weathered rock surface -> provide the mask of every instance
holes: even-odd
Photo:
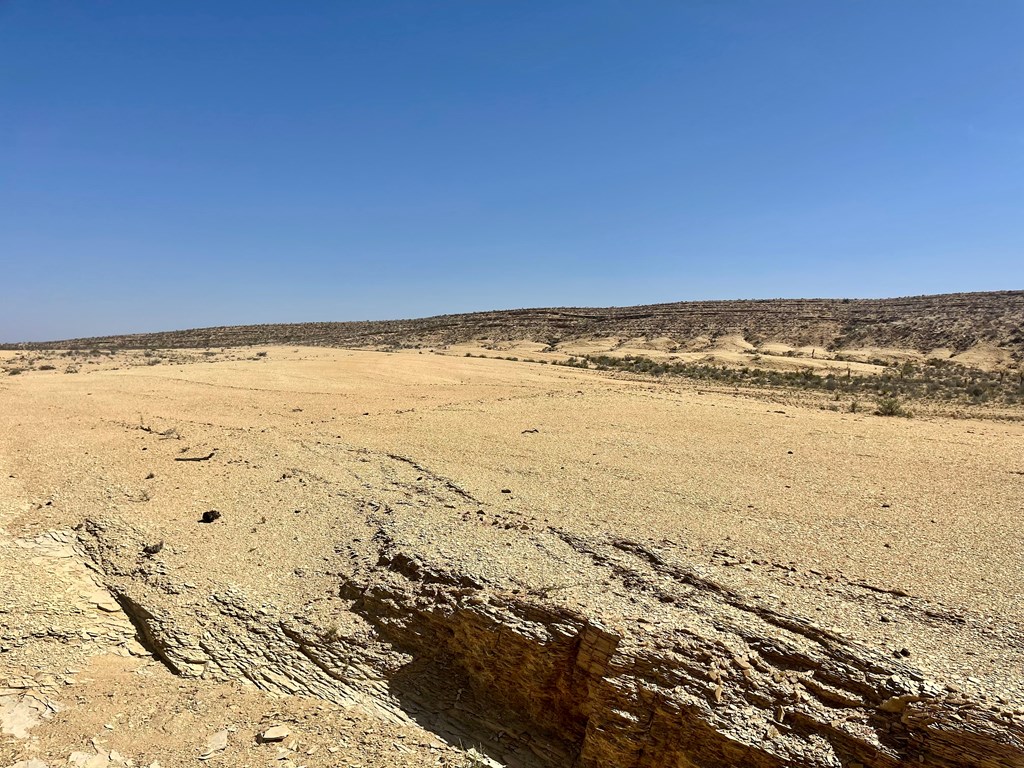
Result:
[[[362,703],[397,722],[411,717],[441,733],[472,740],[505,765],[646,768],[653,766],[900,766],[1019,766],[1024,760],[1024,725],[1013,713],[930,685],[920,671],[797,617],[770,610],[686,568],[671,564],[639,542],[582,538],[550,530],[549,548],[566,547],[590,562],[586,573],[566,568],[567,579],[586,578],[626,589],[635,621],[627,621],[610,605],[607,615],[585,615],[548,592],[531,594],[481,575],[452,571],[382,525],[370,546],[377,552],[374,566],[339,574],[335,610],[345,619],[328,633],[310,624],[294,606],[252,606],[241,593],[229,589],[184,600],[141,552],[145,538],[124,524],[90,520],[80,532],[84,552],[94,561],[149,647],[179,674],[219,679],[240,677],[263,689]]]
[[[207,738],[199,758],[201,760],[207,760],[213,757],[227,748],[228,744],[229,730],[223,729],[212,734]]]

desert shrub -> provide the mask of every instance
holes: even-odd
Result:
[[[910,418],[913,414],[904,407],[897,397],[883,397],[878,400],[875,414],[881,416],[904,417]]]
[[[584,368],[593,367],[599,370],[617,370],[649,376],[669,375],[733,386],[793,387],[830,393],[837,402],[845,396],[871,396],[875,399],[894,398],[905,401],[916,398],[928,398],[974,405],[990,402],[1014,403],[1024,397],[1024,373],[1015,369],[1008,372],[988,372],[969,369],[947,361],[930,360],[923,364],[893,364],[877,375],[855,375],[849,369],[842,375],[831,372],[821,375],[809,368],[796,371],[779,371],[747,366],[737,368],[706,363],[658,362],[641,356],[627,355],[619,358],[604,354],[573,357],[555,364]]]

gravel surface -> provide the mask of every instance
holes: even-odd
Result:
[[[121,367],[116,357],[84,374],[37,370],[0,381],[0,520],[8,547],[99,518],[128,522],[157,545],[174,578],[199,593],[227,584],[268,605],[303,604],[311,620],[331,624],[310,596],[338,591],[328,560],[340,543],[367,537],[365,517],[352,499],[380,491],[382,504],[416,510],[395,520],[403,535],[467,572],[518,583],[581,611],[611,613],[630,624],[628,597],[564,578],[585,568],[578,552],[542,541],[536,531],[643,542],[667,561],[695,569],[773,609],[803,616],[865,644],[906,658],[939,684],[996,697],[1011,707],[1023,705],[1024,607],[1024,422],[887,418],[775,403],[754,393],[709,392],[677,382],[630,381],[600,373],[528,363],[403,352],[394,354],[290,347],[183,362],[172,365]],[[137,664],[145,665],[146,700],[171,708],[202,700],[213,714],[164,722],[164,731],[189,742],[162,755],[140,748],[134,759],[193,765],[202,742],[223,727],[245,731],[245,758],[262,765],[252,734],[284,712],[263,694],[188,682],[186,689],[159,664],[114,652],[124,637],[103,647],[74,649],[67,643],[29,660],[32,640],[0,655],[0,680],[76,663],[100,665],[52,697],[62,710],[33,732],[37,750],[85,749],[105,728],[90,712],[129,717],[139,702]],[[409,752],[391,747],[393,734],[361,752],[350,740],[372,726],[372,716],[357,711],[347,725],[336,706],[311,726],[321,758],[332,745],[362,765],[437,764],[449,747],[411,723]],[[21,617],[53,591],[56,576],[28,571],[3,556],[0,581],[18,584]],[[14,618],[7,612],[0,645],[12,646]],[[26,742],[15,739],[0,757],[20,758]],[[494,533],[513,524],[523,529],[518,539]],[[61,620],[80,633],[81,614]],[[302,764],[319,765],[316,749]]]

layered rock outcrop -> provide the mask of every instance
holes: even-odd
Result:
[[[566,546],[582,558],[566,565],[567,579],[586,579],[608,593],[607,610],[589,614],[559,597],[558,585],[528,590],[442,562],[387,523],[364,545],[375,556],[369,564],[338,571],[331,612],[338,620],[325,628],[306,618],[298,605],[254,605],[245,594],[227,587],[206,595],[180,589],[155,559],[140,555],[146,543],[131,527],[107,521],[89,521],[80,532],[81,548],[137,625],[141,639],[178,675],[245,680],[263,689],[363,704],[396,723],[411,718],[446,736],[475,744],[504,765],[645,768],[672,766],[928,766],[1006,768],[1024,764],[1024,723],[1013,711],[933,685],[918,669],[793,615],[782,614],[660,556],[643,542],[581,538],[552,529],[544,533],[551,552]]]

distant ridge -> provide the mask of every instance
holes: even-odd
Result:
[[[304,323],[230,326],[1,345],[5,349],[119,348],[194,348],[276,344],[351,347],[452,344],[480,339],[501,341],[524,340],[552,343],[591,337],[668,337],[683,345],[690,339],[738,334],[753,344],[776,342],[835,350],[869,347],[902,348],[924,352],[943,348],[959,353],[982,344],[1000,348],[1018,363],[1024,356],[1024,291],[1001,291],[871,299],[789,299],[702,301],[601,308],[540,308],[467,313],[406,320]]]

